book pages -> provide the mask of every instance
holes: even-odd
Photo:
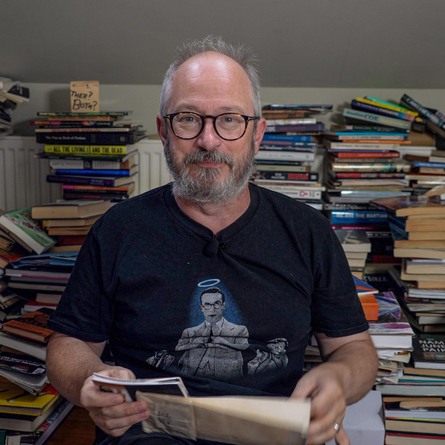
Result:
[[[183,397],[137,392],[136,397],[147,401],[151,410],[151,417],[141,423],[145,432],[163,432],[175,436],[185,437],[193,440],[200,439],[211,440],[240,445],[301,445],[305,444],[310,415],[310,400],[302,400],[285,398],[232,396],[212,397]]]

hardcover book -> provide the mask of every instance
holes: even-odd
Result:
[[[2,330],[8,334],[15,335],[46,344],[53,332],[48,326],[48,320],[50,316],[55,310],[48,308],[43,308],[38,310],[24,314],[22,314],[18,317],[7,321],[2,325]]]
[[[65,201],[62,200],[51,203],[34,206],[32,208],[32,217],[35,219],[53,219],[76,218],[90,218],[105,213],[110,207],[110,202],[103,200],[77,200]]]
[[[56,244],[56,240],[50,237],[37,222],[33,220],[30,209],[22,209],[5,213],[0,216],[0,227],[18,242],[23,247],[29,251],[33,251],[39,254],[44,253]]]

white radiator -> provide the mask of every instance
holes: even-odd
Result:
[[[46,176],[50,171],[48,161],[37,159],[34,155],[43,148],[41,144],[37,144],[34,137],[9,136],[0,138],[0,209],[8,211],[53,201],[61,197],[60,184],[50,184],[46,182]],[[134,145],[139,151],[139,171],[136,186],[136,193],[141,193],[171,181],[171,177],[164,159],[162,143],[158,140],[143,140]]]

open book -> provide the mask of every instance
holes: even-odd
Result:
[[[235,396],[189,397],[180,377],[161,379],[138,379],[130,380],[109,378],[94,373],[93,380],[104,390],[120,390],[124,387],[128,394],[136,388],[135,396],[137,400],[144,400],[148,403],[151,413],[150,417],[142,422],[143,430],[148,433],[161,432],[193,440],[200,439],[211,440],[239,445],[305,445],[310,416],[310,400],[281,397]],[[173,389],[181,395],[172,395]]]

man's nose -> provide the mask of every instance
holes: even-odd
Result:
[[[214,126],[214,122],[212,118],[204,118],[203,129],[198,137],[198,141],[204,148],[211,149],[217,144],[221,143],[221,139],[217,133]]]

